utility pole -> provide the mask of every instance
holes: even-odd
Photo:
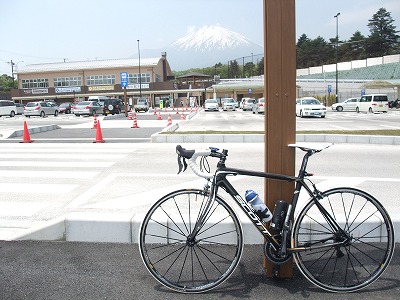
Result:
[[[12,80],[11,87],[14,88],[14,66],[15,64],[11,59],[10,62],[6,62],[9,63],[11,66],[11,74]]]

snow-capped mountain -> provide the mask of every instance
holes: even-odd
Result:
[[[200,28],[196,31],[181,38],[180,38],[171,44],[171,47],[179,51],[191,51],[193,50],[201,52],[219,50],[225,50],[240,47],[248,47],[252,45],[251,41],[242,35],[222,27],[218,26],[205,26]]]
[[[193,68],[199,68],[212,66],[218,63],[227,64],[228,61],[244,57],[250,57],[252,53],[257,54],[263,53],[263,47],[251,41],[247,38],[240,34],[219,26],[204,26],[191,33],[179,38],[167,47],[157,50],[144,50],[142,55],[151,56],[158,56],[163,52],[167,52],[167,59],[172,69],[178,71]]]

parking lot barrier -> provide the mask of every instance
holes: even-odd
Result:
[[[26,121],[24,121],[24,125],[23,140],[19,143],[30,143],[34,141],[30,139],[30,136]]]
[[[137,118],[136,113],[134,113],[133,118],[133,126],[130,128],[139,128],[139,127],[137,123]]]
[[[94,116],[94,123],[92,129],[97,129],[97,125],[98,121],[97,123],[97,117],[95,113]]]
[[[101,128],[100,123],[100,121],[98,121],[97,124],[96,136],[96,140],[92,142],[95,143],[103,143],[106,141],[104,140],[103,140]]]

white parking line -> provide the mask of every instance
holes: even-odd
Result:
[[[43,167],[66,168],[107,168],[112,166],[115,162],[81,162],[83,161],[77,162],[69,162],[49,161],[0,161],[0,166],[15,167]]]

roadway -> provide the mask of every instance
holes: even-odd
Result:
[[[143,267],[136,245],[138,224],[130,220],[139,220],[154,201],[170,191],[185,187],[202,188],[204,180],[199,179],[189,170],[177,176],[175,144],[125,141],[117,143],[105,136],[106,143],[92,143],[94,137],[93,118],[73,119],[62,115],[59,122],[66,122],[62,126],[75,126],[93,134],[76,144],[68,141],[68,135],[62,136],[65,141],[54,141],[64,129],[53,130],[48,133],[58,133],[55,137],[42,138],[42,133],[30,135],[35,142],[28,144],[17,143],[21,138],[4,139],[0,151],[0,260],[2,275],[0,279],[0,299],[97,299],[101,298],[120,299],[187,299],[187,295],[173,293],[160,286]],[[354,186],[371,193],[382,202],[392,217],[399,219],[398,193],[400,158],[399,146],[382,145],[337,144],[310,158],[309,171],[315,174],[314,181],[323,189],[335,186]],[[260,245],[246,245],[241,264],[230,279],[218,289],[204,295],[191,295],[192,299],[249,298],[258,298],[262,295],[278,295],[283,299],[297,299],[301,297],[311,299],[359,299],[372,298],[398,299],[400,294],[399,286],[400,262],[398,249],[388,269],[378,281],[366,289],[359,292],[340,296],[322,291],[308,283],[295,268],[293,281],[266,280],[262,266],[263,256]],[[204,149],[211,146],[229,149],[228,165],[246,169],[263,170],[263,143],[215,143],[211,145],[193,143],[184,145],[188,148]],[[242,195],[246,189],[253,188],[262,195],[264,187],[262,179],[238,177],[232,181]],[[340,120],[347,115],[333,112],[325,119],[297,119],[298,124],[325,124],[334,117]],[[101,126],[118,132],[122,127],[112,127],[116,122],[123,121],[125,126],[130,126],[132,121],[120,120],[101,121]],[[167,123],[163,115],[163,120],[146,120],[138,118],[139,129],[126,129],[134,131],[143,129],[144,125]],[[252,122],[261,116],[238,112],[237,116]],[[36,239],[66,240],[66,242],[15,241],[25,239]],[[21,121],[17,128],[25,119],[17,120],[0,120],[1,125]],[[54,122],[50,118],[38,119],[37,123]],[[297,150],[296,159],[298,168],[302,153]],[[204,118],[228,114],[207,113]],[[389,113],[385,118],[389,119],[396,118]],[[201,114],[192,121],[196,122],[201,119]],[[252,234],[245,227],[245,235]],[[214,166],[215,161],[209,159],[210,165]],[[147,114],[150,119],[155,115]],[[157,130],[162,127],[152,126]]]
[[[151,142],[150,136],[164,129],[167,125],[168,114],[170,115],[173,124],[181,124],[176,132],[189,131],[222,130],[231,131],[264,131],[264,115],[257,115],[247,111],[225,112],[207,112],[201,111],[197,114],[184,110],[185,117],[194,116],[190,121],[181,121],[182,112],[170,111],[160,113],[161,120],[152,112],[137,114],[137,123],[140,128],[131,128],[134,122],[123,117],[107,117],[99,116],[104,140],[108,142],[130,142],[134,143]],[[21,131],[26,120],[29,129],[49,125],[56,125],[58,129],[34,134],[31,138],[38,142],[67,142],[71,143],[81,142],[85,143],[95,140],[96,132],[93,128],[93,117],[76,117],[72,115],[60,115],[56,117],[50,116],[45,118],[35,117],[28,118],[21,116],[13,118],[0,117],[0,143],[20,142],[21,136],[8,138],[10,134],[17,130]],[[306,130],[365,130],[388,129],[400,129],[400,111],[391,111],[385,114],[367,114],[351,112],[339,112],[328,110],[327,118],[296,118],[297,131]]]

